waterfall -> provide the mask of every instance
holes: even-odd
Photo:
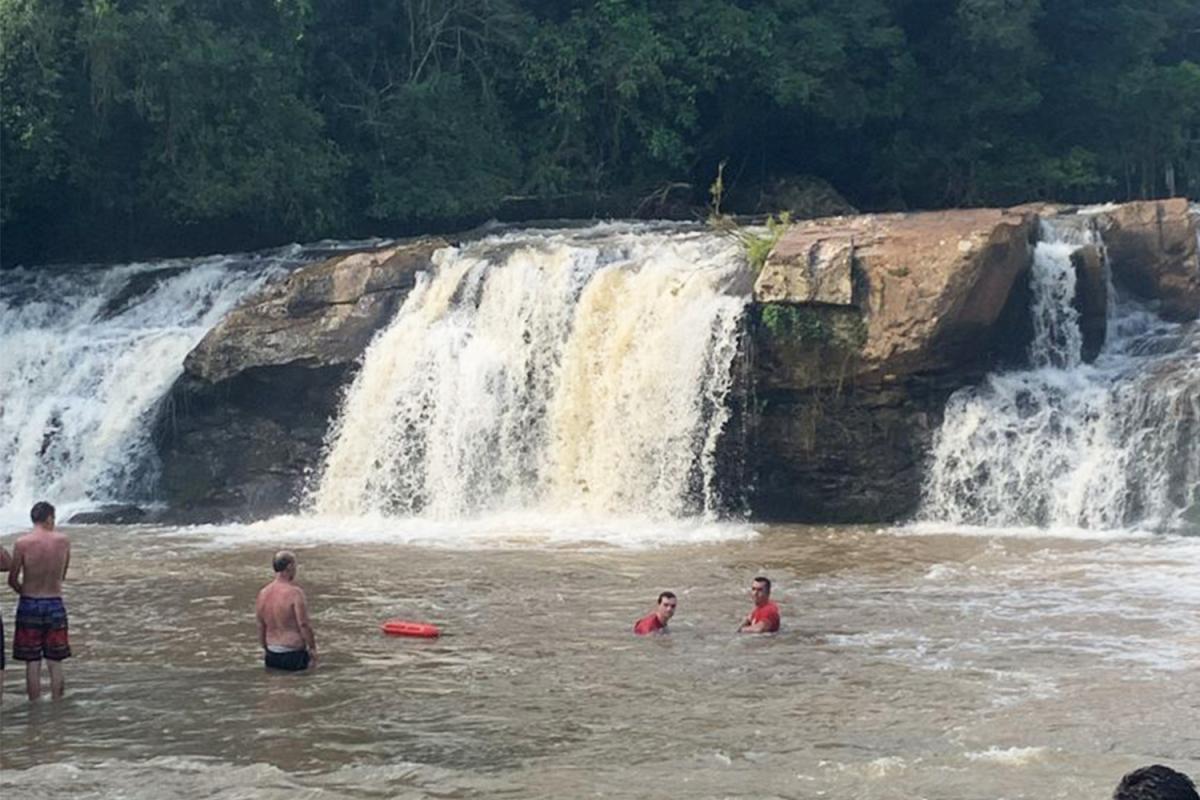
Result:
[[[1078,315],[1073,306],[1074,274],[1069,255],[1080,246],[1098,241],[1085,216],[1042,225],[1042,240],[1036,247],[1031,278],[1034,339],[1029,356],[1031,369],[990,375],[982,385],[961,390],[951,397],[933,447],[920,516],[926,520],[993,527],[1036,525],[1062,528],[1186,530],[1200,525],[1200,326],[1163,322],[1145,305],[1121,296],[1110,307],[1106,344],[1094,364],[1081,363]]]
[[[330,433],[323,471],[310,500],[316,513],[340,515],[376,514],[451,519],[498,511],[640,515],[655,518],[718,513],[722,503],[716,479],[718,442],[726,425],[739,327],[748,292],[744,259],[735,243],[707,232],[642,225],[607,224],[576,231],[528,231],[498,235],[437,253],[433,273],[423,275],[390,326],[374,339]]]
[[[223,256],[99,267],[9,269],[0,276],[0,518],[26,521],[31,503],[44,498],[59,506],[62,520],[72,508],[111,502],[150,500],[156,473],[151,436],[153,414],[181,371],[184,356],[243,296],[259,287],[268,277],[311,258],[299,247],[253,256]]]

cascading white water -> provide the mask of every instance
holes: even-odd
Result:
[[[0,519],[25,519],[32,501],[45,498],[59,506],[61,519],[73,508],[101,503],[146,500],[154,478],[154,458],[150,440],[154,410],[182,370],[183,357],[236,302],[273,274],[307,259],[300,247],[257,256],[227,256],[123,265],[111,268],[13,269],[0,275]]]
[[[740,320],[747,298],[745,264],[735,243],[710,233],[610,224],[572,232],[534,231],[499,235],[436,254],[434,273],[422,277],[391,325],[373,341],[331,433],[323,473],[310,501],[316,513],[336,515],[377,514],[455,519],[486,511],[576,512],[660,517],[716,513],[720,504],[715,480],[717,441],[726,423]]]
[[[1075,284],[1070,252],[1096,238],[1083,216],[1073,224],[1043,225],[1031,275],[1035,337],[1029,357],[1034,369],[993,374],[981,386],[962,390],[950,398],[941,430],[936,437],[920,516],[925,520],[996,527],[1031,525],[1072,528],[1111,529],[1132,526],[1167,530],[1200,528],[1200,333],[1198,326],[1165,323],[1139,303],[1124,298],[1111,306],[1105,349],[1093,364],[1081,364],[1078,316],[1072,305]]]

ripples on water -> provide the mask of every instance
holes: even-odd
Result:
[[[324,662],[311,676],[266,674],[256,653],[252,598],[269,575],[271,530],[79,529],[69,591],[75,658],[67,663],[68,701],[29,707],[18,694],[20,674],[9,668],[0,734],[0,793],[44,797],[574,797],[1080,798],[1108,796],[1123,771],[1158,760],[1200,776],[1200,714],[1196,709],[1200,637],[1192,633],[1200,608],[1200,545],[1191,539],[1160,537],[1092,539],[972,536],[853,529],[777,528],[746,539],[747,529],[729,529],[735,540],[653,549],[530,547],[527,531],[518,549],[440,550],[372,538],[349,545],[299,532],[300,580],[308,589]],[[744,588],[760,571],[774,577],[786,627],[777,637],[737,637],[731,632],[750,604]],[[678,592],[681,606],[670,637],[638,640],[627,632],[663,587]],[[390,639],[377,633],[380,620],[396,616],[434,621],[447,633],[437,641]]]

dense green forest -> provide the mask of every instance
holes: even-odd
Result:
[[[226,249],[321,237],[407,233],[467,226],[495,215],[553,216],[665,210],[648,199],[701,204],[722,160],[732,210],[758,211],[773,189],[801,176],[825,180],[858,209],[899,209],[1000,204],[1046,199],[1079,202],[1200,192],[1200,2],[1193,0],[78,0],[0,0],[0,216],[4,262]]]

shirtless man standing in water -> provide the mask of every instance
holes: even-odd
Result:
[[[276,577],[259,592],[256,604],[256,614],[260,644],[263,648],[266,667],[290,671],[300,671],[317,665],[317,650],[313,630],[309,619],[304,591],[294,582],[297,570],[296,556],[289,551],[280,551],[274,556],[273,565]]]
[[[2,615],[0,615],[0,703],[2,703],[6,662],[5,639]],[[11,559],[7,551],[0,545],[0,572],[4,572],[9,571],[11,564]]]
[[[70,656],[67,613],[62,600],[62,586],[69,564],[71,543],[65,535],[55,530],[55,508],[45,501],[34,504],[31,511],[33,530],[15,541],[8,581],[9,586],[20,595],[13,634],[13,658],[26,662],[26,691],[31,702],[41,695],[41,662],[45,657],[50,674],[52,698],[57,699],[64,697],[65,685],[61,662]]]

